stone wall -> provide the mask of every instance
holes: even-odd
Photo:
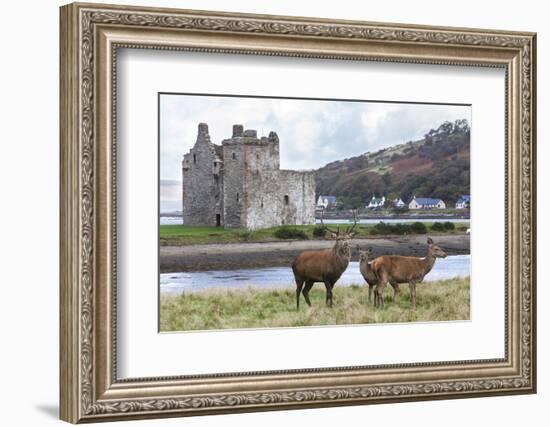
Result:
[[[254,187],[249,188],[251,174],[259,175],[267,171],[279,169],[279,141],[276,133],[271,132],[269,137],[258,138],[256,130],[244,130],[241,125],[233,125],[233,137],[222,141],[224,164],[224,223],[226,228],[249,228],[247,217],[250,211],[250,206],[256,203]]]
[[[280,170],[278,173],[279,188],[281,192],[288,196],[288,204],[284,201],[281,208],[281,216],[283,224],[297,224],[310,225],[315,223],[315,193],[316,187],[313,171]]]
[[[245,226],[242,220],[244,188],[243,187],[243,165],[244,167],[243,145],[234,143],[223,143],[224,170],[223,204],[224,208],[224,226],[227,228],[244,228]]]
[[[315,224],[315,187],[314,172],[308,172],[285,170],[268,170],[261,172],[253,172],[249,175],[247,184],[248,192],[248,207],[246,215],[246,225],[248,229],[258,229],[283,225]]]
[[[182,164],[182,208],[183,224],[217,226],[217,214],[221,225],[223,225],[223,198],[222,194],[223,184],[223,175],[220,171],[224,168],[221,160],[216,154],[215,146],[211,143],[207,124],[200,123],[197,138],[195,145],[184,157]]]

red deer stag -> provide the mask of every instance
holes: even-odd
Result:
[[[296,299],[297,309],[299,309],[300,293],[302,293],[307,304],[311,306],[309,298],[309,293],[314,283],[321,282],[325,284],[326,290],[326,304],[332,307],[332,290],[334,285],[348,266],[351,257],[351,253],[349,241],[354,235],[353,231],[357,223],[357,217],[354,211],[354,225],[348,226],[345,232],[340,235],[339,225],[336,230],[332,230],[325,225],[321,215],[321,224],[330,234],[332,239],[335,239],[335,243],[332,249],[305,251],[299,254],[292,263],[292,267],[297,287],[296,292]]]
[[[416,308],[416,284],[422,282],[423,278],[430,272],[434,265],[437,258],[445,258],[446,254],[439,246],[435,244],[431,238],[427,239],[428,249],[426,257],[422,258],[407,256],[381,256],[373,260],[371,264],[372,268],[378,280],[375,290],[375,306],[382,306],[382,291],[388,282],[393,286],[403,283],[409,283],[412,307]]]

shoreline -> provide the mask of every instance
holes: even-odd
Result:
[[[296,287],[295,282],[289,283],[285,286],[259,286],[248,284],[244,286],[234,287],[214,287],[199,289],[179,289],[176,291],[171,291],[161,288],[160,293],[160,298],[165,299],[176,298],[182,295],[189,295],[203,297],[211,296],[254,292],[255,293],[266,293],[292,290],[295,291]],[[460,280],[471,281],[471,275],[463,276],[458,275],[450,277],[431,280],[427,279],[422,280],[418,285],[435,284],[446,282]],[[368,286],[366,281],[359,281],[349,284],[344,284],[337,282],[336,285],[340,288],[356,288]],[[323,289],[322,283],[321,286],[315,286],[312,289]],[[406,283],[399,286],[408,286]],[[321,283],[317,281],[317,285]],[[175,274],[173,273],[165,273],[168,274]]]
[[[299,253],[306,250],[328,249],[334,245],[334,240],[302,240],[296,241],[250,243],[204,244],[177,246],[160,246],[159,255],[159,273],[165,273],[241,269],[288,266]],[[429,235],[410,235],[406,236],[378,236],[370,238],[356,239],[351,239],[352,255],[352,260],[358,260],[357,244],[363,249],[371,246],[373,250],[373,258],[383,255],[401,255],[423,257],[426,253],[427,247],[426,240]],[[449,255],[461,255],[470,253],[470,236],[466,234],[437,235],[429,234],[439,246]]]
[[[429,212],[431,213],[407,214],[399,214],[373,215],[373,216],[366,214],[356,216],[360,220],[378,221],[393,220],[402,220],[406,221],[423,220],[445,221],[462,220],[471,220],[470,215],[465,213],[464,214],[444,213],[437,214]],[[332,214],[328,213],[322,218],[329,220],[335,220],[348,221],[353,220],[353,215]],[[158,217],[165,218],[176,218],[181,219],[182,215],[176,215],[164,214],[160,213]],[[321,216],[315,216],[315,220],[319,220]]]

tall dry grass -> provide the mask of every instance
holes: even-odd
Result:
[[[302,297],[300,309],[296,310],[295,290],[291,288],[269,290],[250,288],[239,290],[210,290],[201,292],[161,297],[160,322],[161,331],[209,330],[218,329],[292,327],[330,325],[427,321],[466,320],[470,318],[470,278],[460,278],[422,283],[417,285],[417,308],[412,310],[408,285],[402,285],[395,304],[392,300],[391,287],[387,286],[384,298],[384,308],[376,309],[368,300],[368,286],[356,285],[334,288],[334,305],[332,309],[325,306],[325,290],[323,284],[316,284],[310,293],[312,308],[308,307]]]

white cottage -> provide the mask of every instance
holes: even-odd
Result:
[[[385,196],[380,197],[382,198],[377,198],[373,195],[369,203],[366,207],[369,209],[379,208],[384,207],[385,201],[386,201]]]
[[[405,204],[401,198],[397,198],[392,201],[393,206],[397,208],[402,208],[406,205]]]
[[[334,196],[328,196],[320,195],[317,201],[316,205],[318,209],[325,209],[336,204],[336,197]]]
[[[440,199],[428,198],[420,198],[414,197],[409,204],[409,209],[413,210],[428,209],[445,209],[446,207],[444,201]]]
[[[459,199],[457,201],[455,205],[456,209],[465,209],[470,207],[471,200],[470,199],[470,195],[461,195]]]

